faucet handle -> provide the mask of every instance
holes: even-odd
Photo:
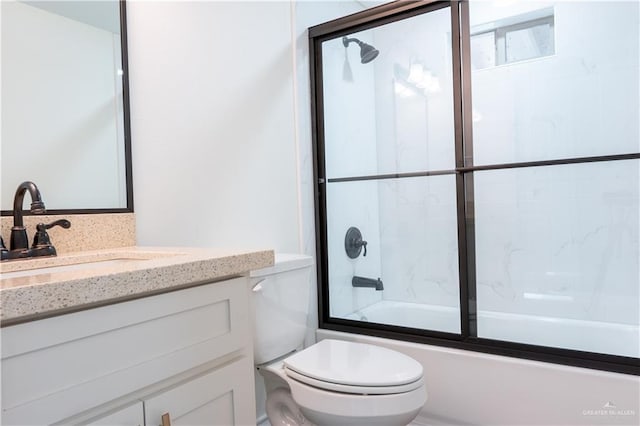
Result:
[[[55,221],[48,224],[40,223],[36,225],[37,232],[38,231],[44,231],[48,229],[50,229],[56,226],[60,226],[68,230],[71,226],[71,222],[69,220],[65,219],[61,219]]]
[[[363,257],[367,255],[367,241],[363,240],[362,234],[358,228],[354,227],[350,227],[347,231],[345,238],[345,250],[348,257],[352,259],[356,259],[361,253],[364,249]]]
[[[3,260],[8,259],[8,250],[6,247],[3,239],[1,235],[0,237],[0,259]]]
[[[50,240],[49,236],[46,230],[58,226],[67,229],[71,227],[71,222],[65,219],[61,219],[55,221],[48,224],[40,223],[36,225],[36,233],[35,233],[32,247],[33,249],[40,248],[53,247]]]

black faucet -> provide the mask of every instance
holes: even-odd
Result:
[[[376,279],[367,278],[358,276],[354,276],[352,279],[352,287],[360,287],[375,288],[376,291],[380,291],[384,290],[383,282],[380,278]]]
[[[27,181],[20,184],[17,189],[14,198],[13,218],[14,222],[11,230],[10,243],[10,250],[7,250],[0,236],[0,248],[1,260],[20,259],[43,256],[56,256],[56,251],[51,242],[46,230],[56,226],[60,226],[64,228],[68,228],[72,225],[68,220],[64,219],[58,220],[49,224],[39,223],[36,227],[37,231],[34,237],[33,245],[29,249],[28,237],[23,221],[23,214],[22,210],[25,193],[28,191],[32,201],[30,211],[34,214],[41,214],[45,213],[45,207],[40,193],[36,185],[33,182]]]
[[[39,190],[33,182],[25,181],[19,185],[14,196],[13,215],[13,226],[11,230],[10,243],[10,250],[17,250],[28,249],[28,239],[26,230],[23,223],[23,212],[22,214],[24,195],[28,190],[32,201],[30,211],[34,214],[45,214],[45,207]]]

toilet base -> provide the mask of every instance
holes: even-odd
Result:
[[[266,404],[266,412],[270,422],[271,426],[299,426],[316,426],[303,415],[299,407],[294,401],[288,388],[278,388],[268,393]]]
[[[312,420],[323,421],[326,423],[317,423],[318,425],[351,426],[381,426],[400,425],[405,426],[415,419],[420,411],[420,409],[407,413],[405,417],[401,419],[396,416],[389,417],[387,416],[377,416],[350,418],[342,416],[337,416],[325,413],[317,413],[309,409],[305,409],[306,418]],[[310,423],[305,423],[306,425]]]
[[[301,412],[306,418],[319,425],[336,426],[405,426],[414,420],[426,402],[427,396],[424,384],[412,391],[399,394],[371,395],[347,394],[327,391],[306,385],[291,378],[289,384],[293,399],[300,408]]]
[[[278,361],[270,364],[262,365],[257,368],[258,372],[263,376],[264,380],[267,397],[265,405],[265,410],[271,426],[317,426],[303,415],[298,405],[293,399],[287,377],[284,373],[284,365],[282,361]]]
[[[427,397],[424,385],[406,394],[376,395],[352,395],[326,391],[306,385],[287,376],[284,370],[283,360],[271,364],[263,365],[257,368],[264,378],[267,391],[267,414],[272,426],[281,426],[285,425],[300,426],[404,426],[409,424],[417,415],[426,401]],[[316,407],[320,407],[324,410],[319,412]]]

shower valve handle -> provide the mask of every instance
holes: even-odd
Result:
[[[367,241],[363,240],[362,235],[359,229],[355,227],[350,227],[345,236],[345,250],[348,257],[352,259],[356,259],[363,251],[363,256],[367,256]]]

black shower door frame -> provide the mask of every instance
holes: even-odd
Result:
[[[635,358],[481,338],[477,334],[474,193],[474,171],[640,159],[640,153],[568,158],[549,160],[474,166],[472,120],[469,1],[449,1],[423,0],[408,2],[393,2],[309,28],[312,135],[314,162],[316,239],[319,328],[433,345],[600,370],[640,375],[640,360]],[[361,176],[327,180],[325,173],[325,148],[322,61],[322,42],[449,7],[451,14],[455,152],[455,169],[419,172]],[[329,304],[326,184],[330,182],[373,180],[429,176],[435,175],[456,175],[456,184],[460,312],[461,333],[457,334],[330,317]]]

